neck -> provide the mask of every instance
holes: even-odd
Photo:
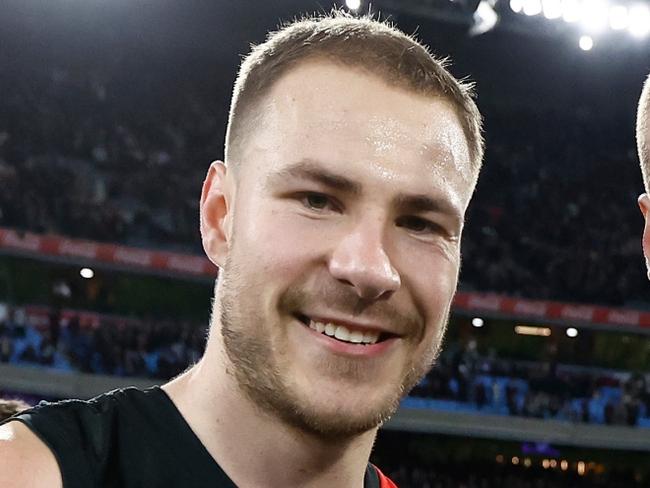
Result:
[[[210,340],[205,354],[201,361],[190,370],[163,387],[192,429],[211,455],[237,486],[270,488],[292,486],[314,488],[329,486],[361,488],[366,468],[376,433],[375,429],[354,437],[334,440],[321,438],[286,424],[276,416],[262,411],[242,392],[234,377],[227,370],[232,367],[218,341]]]

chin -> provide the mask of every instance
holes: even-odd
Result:
[[[393,391],[379,393],[375,391],[365,394],[364,389],[350,392],[353,394],[340,393],[335,396],[314,394],[292,413],[295,414],[292,423],[299,425],[302,429],[326,438],[339,439],[360,435],[377,428],[389,419],[396,412],[401,397]]]

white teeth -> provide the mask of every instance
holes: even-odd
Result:
[[[309,327],[312,329],[331,337],[334,337],[339,340],[357,344],[361,343],[366,344],[374,344],[378,341],[380,333],[375,331],[364,332],[356,331],[351,331],[344,326],[340,325],[335,325],[331,323],[324,323],[313,320],[310,320]]]
[[[334,337],[340,340],[350,342],[350,332],[346,327],[342,326],[337,326],[334,335]]]
[[[352,331],[349,335],[348,341],[354,343],[361,343],[363,340],[364,335],[362,332],[356,331]]]
[[[379,333],[377,332],[367,332],[363,334],[363,338],[362,342],[366,343],[373,344],[377,342],[379,338]]]
[[[317,331],[317,332],[321,333],[325,331],[326,325],[320,322],[315,321],[311,320],[309,324],[310,328]]]

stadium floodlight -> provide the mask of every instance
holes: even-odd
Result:
[[[614,30],[623,30],[629,27],[629,12],[627,7],[622,5],[615,5],[610,8],[609,13],[609,21],[610,27]]]
[[[566,23],[571,23],[576,22],[580,20],[582,12],[581,3],[577,0],[563,0],[562,5],[562,17]]]
[[[542,5],[543,13],[544,17],[550,20],[561,18],[563,13],[562,4],[562,0],[542,0]]]
[[[359,9],[361,5],[361,0],[346,0],[346,4],[347,8],[351,10],[355,10],[355,11]]]
[[[542,11],[542,5],[541,0],[524,0],[523,5],[523,13],[529,16],[534,16],[539,15]]]
[[[510,0],[509,4],[512,11],[516,13],[521,13],[523,9],[523,0]]]
[[[584,35],[580,37],[579,42],[579,47],[584,51],[589,51],[593,48],[594,44],[593,38],[587,35]]]
[[[631,7],[629,11],[629,24],[628,29],[630,33],[636,37],[642,38],[650,34],[650,8],[644,4],[638,4]]]
[[[90,279],[94,277],[94,271],[90,268],[85,267],[80,270],[80,276],[86,279]]]
[[[472,319],[472,326],[476,328],[480,328],[484,326],[484,321],[483,319],[479,317],[476,317]]]
[[[606,28],[608,20],[608,6],[604,0],[591,0],[593,1],[583,3],[582,8],[582,13],[580,16],[580,23],[583,29],[588,32],[595,33],[603,31]]]

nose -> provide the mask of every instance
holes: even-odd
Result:
[[[332,276],[341,282],[352,287],[360,298],[374,300],[387,298],[391,295],[400,287],[401,281],[399,274],[393,266],[384,246],[381,225],[357,225],[353,232],[347,234],[337,242],[329,261],[329,271]]]

